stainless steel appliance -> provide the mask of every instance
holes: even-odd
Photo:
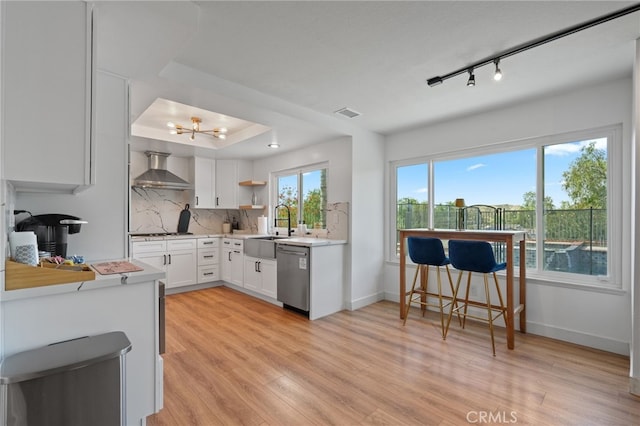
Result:
[[[177,190],[193,189],[193,185],[178,176],[167,170],[167,157],[171,154],[162,152],[150,151],[145,152],[148,158],[148,170],[135,178],[134,183],[131,187],[138,188],[155,188]]]
[[[279,243],[276,248],[277,270],[277,300],[283,303],[284,307],[288,308],[308,314],[310,307],[310,271],[311,267],[310,248],[302,246],[290,245],[283,243]]]

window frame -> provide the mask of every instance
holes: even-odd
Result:
[[[545,271],[542,264],[543,260],[539,254],[544,246],[544,238],[536,238],[536,268],[527,268],[527,278],[544,282],[574,285],[583,288],[595,288],[613,290],[622,289],[622,268],[623,238],[617,238],[622,235],[623,223],[623,212],[621,208],[614,208],[622,205],[623,193],[622,123],[606,126],[520,140],[434,154],[389,162],[389,226],[387,250],[387,260],[392,263],[399,263],[399,257],[396,252],[397,196],[397,176],[398,168],[419,164],[428,164],[428,182],[429,224],[433,224],[434,198],[434,164],[438,162],[536,148],[536,229],[544,229],[544,219],[542,214],[544,191],[544,147],[546,146],[607,137],[607,276],[594,276],[565,272]]]
[[[279,177],[297,175],[298,199],[298,211],[296,217],[291,217],[291,228],[295,229],[302,218],[304,206],[303,194],[301,194],[300,188],[302,188],[302,178],[304,173],[318,171],[324,169],[326,174],[326,197],[328,202],[330,171],[329,162],[323,162],[319,163],[315,163],[293,168],[276,171],[271,173],[270,182],[271,191],[270,192],[270,203],[272,207],[269,217],[269,222],[274,223],[275,211],[272,210],[279,204],[278,181]],[[307,224],[307,226],[313,226],[313,224]],[[326,222],[323,229],[326,229]]]

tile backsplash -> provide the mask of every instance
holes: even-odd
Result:
[[[161,232],[176,232],[180,213],[186,204],[191,204],[191,191],[179,191],[145,188],[131,188],[131,217],[130,232],[146,233]],[[239,227],[243,232],[255,234],[258,228],[258,217],[268,213],[262,210],[236,210],[196,209],[190,208],[191,216],[188,231],[194,234],[222,234],[222,224],[226,221],[231,222],[234,218],[239,222]],[[319,230],[309,229],[310,235],[335,239],[348,240],[349,202],[327,203],[326,219],[327,223],[327,229]]]

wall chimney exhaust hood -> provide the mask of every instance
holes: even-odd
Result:
[[[148,170],[135,178],[132,187],[137,188],[152,188],[176,190],[185,190],[194,188],[191,184],[167,170],[167,157],[171,154],[153,151],[144,151],[148,158]]]

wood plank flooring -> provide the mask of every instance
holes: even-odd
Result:
[[[380,302],[352,312],[347,311],[314,321],[225,287],[166,296],[166,351],[164,355],[164,410],[148,418],[148,425],[415,425],[505,424],[540,425],[640,425],[640,399],[628,393],[629,359],[625,357],[541,337],[516,333],[516,350],[508,351],[503,328],[496,330],[496,357],[492,356],[490,338],[486,324],[468,324],[464,331],[454,321],[446,341],[441,340],[438,315],[428,312],[424,319],[417,310],[412,312],[404,328],[398,316],[398,304],[390,302]]]

